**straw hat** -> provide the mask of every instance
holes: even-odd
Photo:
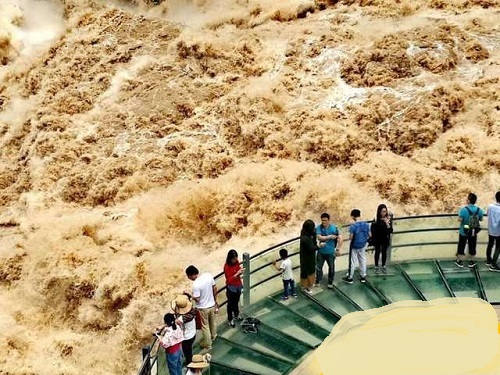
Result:
[[[204,357],[200,354],[194,354],[192,358],[192,362],[186,367],[191,368],[205,368],[209,366],[209,365],[204,359]]]
[[[171,306],[173,310],[180,314],[185,314],[191,310],[193,306],[191,301],[190,301],[186,295],[182,294],[183,295],[179,295],[171,302]]]

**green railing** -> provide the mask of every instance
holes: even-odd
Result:
[[[405,260],[437,258],[449,258],[455,256],[456,245],[458,241],[458,222],[456,214],[438,214],[395,218],[393,222],[394,231],[388,257],[393,263]],[[295,270],[299,270],[299,236],[286,241],[268,248],[251,256],[247,253],[243,254],[243,264],[246,269],[244,282],[243,301],[243,310],[248,306],[266,297],[282,287],[280,275],[272,265],[278,258],[279,249],[286,248],[292,258]],[[165,356],[163,351],[158,349],[158,343],[156,339],[151,344],[143,349],[143,356],[144,360],[138,375],[168,374],[165,363]],[[348,266],[348,224],[340,227],[344,238],[343,252],[336,259],[336,270],[346,270]],[[219,292],[218,299],[221,310],[219,314],[220,323],[226,318],[225,309],[226,301],[224,276],[222,272],[216,275],[215,279]],[[487,234],[486,219],[482,224],[483,229],[478,236],[478,254],[482,253],[482,246],[487,244]]]

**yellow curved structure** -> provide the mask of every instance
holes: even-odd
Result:
[[[408,301],[398,302],[376,309],[351,313],[343,317],[334,327],[331,333],[307,360],[300,373],[304,375],[402,375],[441,375],[500,374],[500,328],[495,310],[490,304],[480,299],[470,298],[443,298],[430,301]]]

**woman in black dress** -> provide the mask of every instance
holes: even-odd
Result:
[[[379,264],[380,256],[381,258],[382,273],[386,273],[387,251],[390,243],[391,235],[393,231],[392,220],[392,214],[390,214],[385,204],[380,204],[377,209],[376,217],[371,226],[371,233],[372,235],[371,240],[375,250],[375,274],[380,272]]]
[[[300,276],[302,288],[305,292],[310,294],[312,293],[311,288],[315,281],[315,272],[316,262],[315,257],[317,246],[315,223],[311,220],[306,220],[303,224],[301,231],[300,242]]]

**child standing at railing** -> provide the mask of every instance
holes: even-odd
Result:
[[[279,266],[277,261],[274,262],[274,267],[282,273],[282,277],[284,290],[284,294],[281,300],[288,300],[290,293],[294,298],[298,297],[295,291],[295,283],[293,277],[293,271],[292,262],[290,258],[288,257],[288,253],[287,249],[282,248],[279,252],[281,260],[281,264]]]

